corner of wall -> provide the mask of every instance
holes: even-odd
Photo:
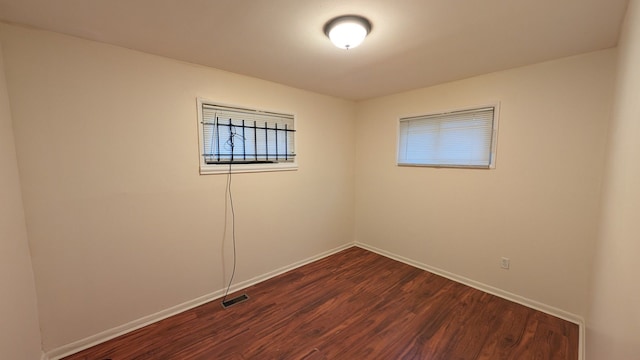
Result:
[[[637,101],[637,94],[640,89],[640,73],[637,64],[640,59],[640,0],[630,0],[621,33],[618,48],[617,82],[614,93],[614,104],[611,117],[612,125],[609,136],[607,161],[599,222],[599,233],[593,259],[589,286],[587,319],[588,356],[593,359],[635,359],[640,351],[637,335],[640,330],[640,313],[636,312],[640,291],[640,287],[634,277],[639,268],[637,258],[640,246],[637,240],[640,225],[637,221],[637,215],[640,210],[640,156],[640,146],[638,142],[640,106]]]
[[[38,353],[42,353],[42,346],[35,283],[27,232],[21,186],[16,153],[9,93],[5,75],[4,55],[2,38],[0,38],[0,197],[0,262],[7,271],[0,275],[0,287],[2,291],[0,298],[0,316],[5,322],[0,330],[0,353],[8,358],[17,359],[35,358]],[[0,36],[2,29],[2,23],[0,23]]]

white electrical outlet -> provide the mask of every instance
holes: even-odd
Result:
[[[502,269],[506,269],[508,270],[510,266],[510,259],[502,256],[500,265]]]

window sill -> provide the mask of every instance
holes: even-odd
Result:
[[[263,172],[286,171],[294,171],[298,169],[297,163],[274,163],[270,164],[235,164],[231,165],[231,173],[244,173]],[[228,164],[223,165],[201,164],[200,167],[200,175],[219,174],[228,174],[230,169]]]
[[[426,164],[404,163],[397,163],[397,167],[422,167],[435,168],[444,169],[448,168],[455,169],[479,169],[490,170],[495,169],[495,164],[487,165],[460,165],[438,164]]]

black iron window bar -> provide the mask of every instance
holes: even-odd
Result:
[[[214,127],[209,148],[211,152],[203,154],[206,164],[245,164],[274,163],[282,161],[289,162],[293,161],[296,155],[295,153],[289,153],[289,141],[295,130],[289,129],[286,123],[281,129],[276,122],[272,127],[268,126],[268,122],[264,122],[264,126],[259,126],[256,120],[248,123],[244,120],[241,121],[241,125],[233,124],[232,119],[228,119],[228,123],[222,123],[218,117],[214,123],[207,122],[203,122],[203,126],[210,126]],[[258,132],[264,132],[264,153],[258,153]],[[274,136],[273,147],[274,152],[269,152],[269,131],[273,131]],[[228,135],[227,139],[221,139],[220,132],[220,127],[228,129]],[[283,137],[284,149],[278,149],[278,134]],[[253,132],[253,141],[246,141],[248,131]],[[236,150],[237,138],[240,138],[242,146]],[[226,144],[230,151],[222,151],[221,144]],[[254,148],[247,149],[247,145]]]

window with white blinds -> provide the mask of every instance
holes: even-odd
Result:
[[[494,168],[497,133],[497,112],[495,106],[438,114],[401,118],[399,122],[398,165],[417,166],[448,167]]]
[[[295,158],[295,124],[293,115],[216,104],[199,100],[200,158],[200,167],[201,173],[210,173],[234,171],[264,171],[294,169],[296,165]]]

